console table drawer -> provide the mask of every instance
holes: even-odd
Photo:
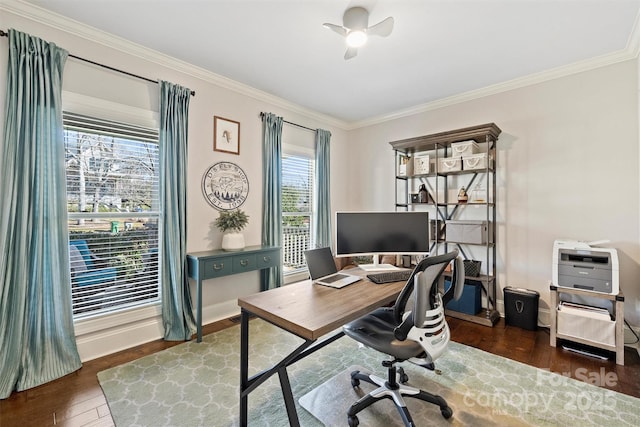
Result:
[[[233,273],[241,273],[247,271],[252,271],[256,269],[256,254],[250,254],[248,255],[235,255],[233,258]]]
[[[203,264],[203,278],[208,279],[228,275],[233,273],[232,264],[233,259],[230,255],[229,257],[219,257],[215,259],[205,260]]]
[[[197,341],[202,342],[202,289],[204,280],[213,279],[240,273],[271,268],[280,265],[281,255],[281,248],[274,246],[266,246],[261,245],[247,247],[241,250],[233,252],[218,250],[195,252],[187,254],[188,273],[189,277],[196,280],[196,305]]]
[[[257,264],[259,269],[278,266],[280,263],[280,249],[275,249],[277,250],[265,251],[257,255]]]

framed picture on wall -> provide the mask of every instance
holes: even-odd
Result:
[[[214,151],[230,153],[239,155],[240,151],[240,123],[236,121],[217,116],[214,116]]]

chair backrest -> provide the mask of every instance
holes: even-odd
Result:
[[[450,339],[448,326],[445,317],[445,306],[447,301],[460,298],[464,285],[464,272],[463,261],[458,255],[458,250],[446,254],[426,258],[417,265],[394,306],[394,314],[401,316],[402,322],[395,332],[395,336],[399,339],[409,339],[420,343],[430,360],[434,360],[441,355]],[[453,261],[452,283],[448,290],[444,292],[443,273],[451,261]],[[412,306],[407,304],[410,297],[414,297]],[[443,288],[444,295],[440,293],[439,287]]]
[[[458,250],[441,255],[426,257],[415,267],[405,286],[397,298],[394,304],[394,315],[396,323],[399,324],[403,319],[404,312],[412,308],[406,306],[413,294],[414,290],[414,280],[416,275],[421,272],[426,272],[427,276],[423,279],[432,278],[431,285],[427,290],[430,296],[430,301],[433,305],[433,299],[438,290],[438,285],[443,272],[452,260],[459,259],[459,264],[462,265],[462,260],[458,258]],[[452,278],[452,285],[443,295],[443,299],[446,305],[452,298],[458,299],[462,293],[464,280],[464,269],[458,267],[458,261],[455,262]],[[453,286],[459,283],[461,283],[460,286]],[[458,281],[461,277],[462,282]],[[457,291],[457,297],[454,296]]]

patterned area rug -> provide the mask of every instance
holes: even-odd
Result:
[[[451,343],[446,354],[436,361],[440,376],[408,363],[403,364],[412,384],[438,393],[447,399],[455,414],[446,425],[484,425],[484,419],[495,425],[580,426],[640,426],[640,399],[607,390],[503,358],[463,345]],[[238,426],[240,326],[234,327],[205,336],[202,343],[188,342],[99,373],[98,378],[117,426]],[[356,365],[383,377],[386,371],[380,364],[382,355],[373,350],[361,347],[354,340],[344,337],[288,368],[294,397],[331,402],[330,411],[326,405],[324,413],[336,414],[336,418],[323,420],[330,425],[346,425],[345,407],[351,404],[355,395],[345,397],[344,393],[354,393],[346,376],[346,388],[339,375],[349,373],[346,368]],[[270,367],[303,341],[296,337],[256,318],[250,322],[250,375]],[[288,424],[278,380],[276,375],[256,389],[249,397],[249,425],[279,427]],[[442,418],[438,409],[427,408],[424,413],[417,409],[413,417],[418,425],[431,425]],[[302,426],[323,426],[322,422],[296,402]],[[400,425],[382,418],[384,426]],[[361,421],[367,419],[363,411]]]

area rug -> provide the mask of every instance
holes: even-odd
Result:
[[[427,425],[437,427],[471,426],[476,427],[514,426],[526,426],[530,425],[521,420],[499,412],[489,411],[472,398],[465,402],[465,396],[458,393],[431,380],[428,375],[418,375],[407,384],[444,397],[451,408],[455,408],[454,418],[446,419],[442,416],[438,406],[415,399],[405,398],[405,402],[413,420],[419,425]],[[363,382],[356,388],[352,387],[350,374],[355,370],[367,372],[365,368],[358,366],[352,366],[300,398],[300,404],[326,426],[347,426],[347,411],[351,404],[375,388],[373,385]],[[405,426],[392,400],[384,399],[357,414],[360,425],[371,427],[400,427]],[[384,377],[381,372],[376,372],[378,376]],[[326,410],[331,407],[331,411]],[[466,404],[471,402],[475,404]]]
[[[455,416],[445,425],[484,425],[474,423],[494,420],[492,425],[507,425],[562,426],[566,425],[597,426],[607,425],[626,426],[640,426],[640,399],[607,390],[490,354],[477,349],[451,342],[447,352],[436,362],[441,375],[408,363],[403,364],[412,384],[436,391],[449,400]],[[201,343],[191,341],[99,373],[98,378],[105,395],[116,426],[238,426],[240,326],[235,326],[204,337]],[[340,374],[348,375],[348,368],[355,365],[384,377],[385,370],[380,364],[382,357],[378,352],[361,346],[346,336],[288,368],[294,397],[331,402],[323,412],[336,414],[335,421],[325,419],[326,425],[346,425],[345,407],[349,406],[356,395],[348,397],[343,393],[355,393],[349,382],[340,380]],[[298,338],[258,319],[250,321],[250,376],[270,367],[303,341]],[[278,379],[275,375],[249,395],[249,426],[283,426],[288,424]],[[442,419],[438,409],[426,408],[424,414],[417,408],[416,425],[432,425]],[[295,402],[302,426],[322,426],[323,422]],[[381,418],[383,426],[400,425],[395,418],[388,420]],[[363,410],[361,420],[377,419],[376,414],[368,419]]]

